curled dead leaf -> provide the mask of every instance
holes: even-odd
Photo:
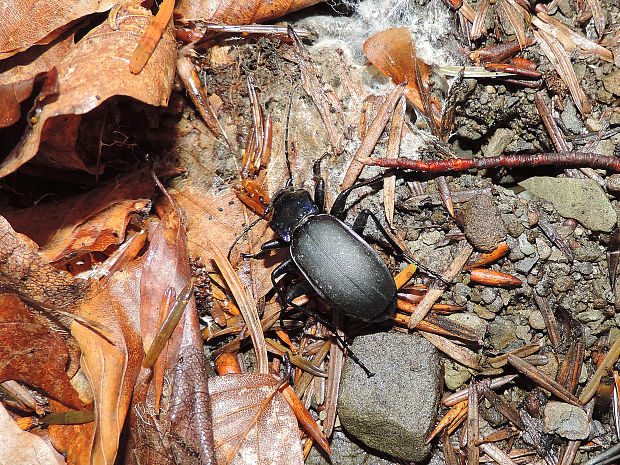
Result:
[[[54,268],[39,254],[37,244],[24,235],[15,232],[6,219],[0,216],[0,288],[19,295],[23,299],[37,306],[47,309],[67,311],[75,307],[86,298],[91,288],[91,284],[87,281],[73,278],[69,273]]]
[[[0,165],[0,177],[6,176],[34,157],[42,140],[53,135],[64,138],[73,136],[59,125],[54,133],[48,133],[43,130],[56,118],[67,118],[75,120],[80,115],[93,109],[112,96],[119,95],[129,96],[148,104],[157,106],[166,105],[171,91],[175,72],[176,50],[172,27],[167,28],[152,56],[142,72],[137,75],[132,74],[126,65],[140,37],[153,17],[149,11],[130,2],[126,2],[116,11],[114,16],[86,34],[57,65],[59,90],[57,99],[36,109],[36,123],[26,132],[21,141]],[[50,159],[49,164],[63,169]]]
[[[17,380],[42,389],[47,394],[68,406],[78,409],[84,408],[79,398],[77,393],[71,385],[65,370],[69,357],[68,349],[64,340],[55,332],[51,331],[42,319],[37,317],[28,310],[17,296],[5,294],[0,294],[0,360],[4,361],[0,366],[0,382],[8,380]]]

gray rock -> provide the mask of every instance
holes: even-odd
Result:
[[[552,249],[543,238],[537,237],[536,240],[536,246],[537,250],[540,260],[545,260],[550,257],[551,253],[552,253]]]
[[[575,134],[579,134],[585,129],[583,124],[581,115],[578,113],[576,108],[569,99],[565,99],[566,104],[565,109],[560,115],[561,119],[564,124],[569,130]]]
[[[369,379],[358,365],[347,359],[343,371],[339,394],[338,412],[341,423],[347,432],[369,447],[390,455],[410,461],[421,461],[430,452],[430,446],[425,445],[425,439],[434,425],[439,397],[439,356],[436,349],[426,340],[416,335],[397,333],[377,333],[356,338],[351,349],[377,374]]]
[[[483,194],[465,203],[461,211],[463,215],[463,226],[465,235],[470,242],[479,250],[486,252],[490,252],[494,250],[499,242],[505,240],[506,232],[506,227],[503,222],[492,196]]]
[[[528,322],[530,326],[534,329],[539,330],[545,329],[546,328],[546,324],[542,314],[539,310],[533,310],[530,314],[528,318]]]
[[[532,255],[534,256],[525,257],[524,259],[520,260],[515,263],[515,270],[520,273],[526,275],[531,271],[538,261],[538,255]]]
[[[603,78],[603,85],[605,89],[612,94],[620,96],[620,68]]]
[[[553,203],[559,214],[566,218],[574,218],[587,228],[592,230],[610,232],[613,228],[617,221],[616,214],[605,194],[597,183],[591,179],[560,178],[546,177],[533,177],[518,183],[532,194]]]
[[[506,128],[498,128],[493,134],[490,138],[488,144],[482,148],[482,152],[485,157],[493,157],[501,155],[514,138],[516,134],[513,130]]]
[[[372,455],[350,440],[347,437],[342,431],[334,431],[330,445],[331,453],[330,457],[331,461],[328,462],[325,458],[317,449],[317,447],[313,447],[308,457],[305,462],[305,465],[329,465],[333,464],[344,465],[394,465],[392,461]]]
[[[519,240],[519,247],[522,253],[527,256],[533,255],[536,251],[535,247],[529,242],[525,234],[523,234],[518,238]]]
[[[550,401],[545,408],[543,416],[543,432],[547,434],[556,434],[564,438],[571,440],[582,440],[588,437],[590,429],[586,412],[581,408],[564,402]]]
[[[602,311],[598,310],[590,310],[582,312],[581,312],[577,315],[577,319],[583,323],[588,323],[595,322],[601,319],[602,319],[603,315]]]

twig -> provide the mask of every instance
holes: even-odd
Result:
[[[411,316],[409,320],[408,327],[411,329],[415,328],[419,322],[423,319],[431,309],[433,305],[446,289],[440,287],[434,282],[418,306],[416,310]],[[453,281],[460,272],[473,251],[473,247],[467,243],[444,272],[441,276],[447,281],[449,282]]]
[[[527,376],[542,387],[548,390],[555,395],[566,402],[579,406],[583,406],[583,402],[568,391],[548,375],[538,369],[521,358],[511,354],[508,354],[508,362],[519,371]]]
[[[368,130],[364,139],[358,149],[344,177],[341,188],[343,190],[352,186],[364,167],[364,163],[360,162],[361,158],[367,157],[371,154],[396,106],[404,92],[405,85],[404,83],[397,86],[390,92]]]

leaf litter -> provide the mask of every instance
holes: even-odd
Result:
[[[242,204],[231,186],[247,175],[232,154],[255,150],[273,139],[275,158],[261,165],[257,190],[268,200],[286,181],[283,155],[287,105],[292,99],[290,145],[294,183],[310,189],[311,162],[327,148],[336,152],[327,161],[328,200],[333,198],[356,147],[352,140],[363,107],[370,125],[380,105],[363,104],[358,65],[350,66],[343,51],[329,57],[274,29],[273,38],[217,38],[209,50],[188,48],[182,53],[194,86],[206,77],[208,90],[194,103],[203,114],[204,123],[180,93],[171,93],[177,66],[173,21],[159,21],[160,32],[145,34],[155,47],[142,69],[130,68],[129,59],[154,16],[133,2],[87,6],[44,23],[21,13],[29,8],[25,1],[9,21],[7,30],[25,29],[26,34],[0,35],[5,125],[21,124],[23,138],[5,151],[0,174],[19,184],[21,176],[48,174],[51,182],[29,188],[30,199],[11,186],[12,208],[2,220],[1,288],[5,291],[0,321],[6,326],[19,320],[18,336],[7,330],[4,357],[12,360],[0,373],[6,379],[16,379],[50,397],[50,410],[60,413],[69,407],[94,411],[95,421],[84,425],[55,425],[45,432],[70,463],[254,463],[262,453],[281,463],[299,463],[302,457],[296,420],[275,388],[281,359],[266,355],[262,332],[270,329],[294,351],[323,355],[320,327],[309,325],[310,336],[288,338],[287,330],[296,327],[289,310],[278,322],[269,275],[279,260],[247,261],[240,256],[270,238],[264,220],[238,240],[243,230],[260,215]],[[542,86],[534,60],[547,70],[544,79],[552,109],[538,108],[561,153],[549,153],[528,134],[531,152],[542,152],[541,163],[577,162],[616,169],[590,146],[578,156],[561,112],[574,103],[583,116],[598,116],[601,104],[613,94],[611,85],[596,90],[597,102],[592,101],[592,78],[580,77],[579,59],[587,53],[591,70],[613,60],[613,27],[605,19],[606,2],[586,1],[596,35],[553,18],[555,11],[533,13],[523,2],[457,3],[465,46],[473,49],[489,40],[503,42],[502,32],[519,43],[516,52],[528,57],[484,65],[501,72],[475,70],[490,79],[506,79],[504,84],[489,81],[483,98],[515,91],[511,85]],[[395,84],[405,84],[405,95],[427,120],[391,126],[402,132],[401,147],[428,125],[438,139],[427,145],[450,157],[461,153],[450,137],[462,137],[476,115],[462,103],[456,104],[457,125],[441,118],[442,82],[431,76],[436,69],[418,59],[412,36],[402,28],[392,28],[367,43],[368,59]],[[214,305],[207,296],[198,310],[194,298],[182,303],[180,320],[150,371],[141,365],[175,299],[192,279],[187,255],[216,282],[222,282],[219,322],[234,321],[226,298],[246,311],[265,310],[263,321],[253,316],[253,343],[261,357],[234,355],[243,347],[244,329],[240,323],[233,356],[261,373],[219,376],[208,381],[201,330],[215,322],[197,319]],[[562,380],[574,383],[558,387],[527,362],[518,348],[493,350],[505,362],[485,366],[485,351],[472,352],[453,340],[423,331],[423,335],[453,359],[487,377],[507,369],[506,360],[534,381],[573,401],[584,355],[579,336],[572,336],[571,350],[556,349],[563,362]],[[176,6],[187,29],[194,20],[238,24],[271,19],[314,3],[247,4],[182,2]],[[468,395],[472,404],[448,430],[451,435],[466,417],[469,461],[516,456],[495,431],[496,442],[478,444],[488,425],[479,422],[477,383],[471,380]],[[146,171],[127,174],[127,167],[149,163],[170,185],[171,199],[156,192]],[[330,432],[335,418],[334,363],[339,358],[333,350],[329,356],[328,420],[322,424]],[[388,139],[378,128],[357,162],[371,163],[371,153],[381,156]],[[318,380],[301,390],[302,403],[325,397]],[[445,291],[432,289],[414,311],[414,323],[430,309],[428,302]],[[579,399],[586,402],[604,372],[602,368],[591,375]],[[228,411],[218,397],[219,382],[233,391]],[[36,436],[6,427],[8,437],[30,443]],[[492,267],[513,273],[514,252]],[[324,76],[328,76],[346,77],[349,96]],[[48,444],[36,444],[36,450],[63,464]],[[101,23],[90,29],[91,13],[111,10]],[[587,118],[584,130],[599,135],[599,147],[604,130]],[[396,184],[394,228],[403,228]],[[60,178],[74,185],[67,190],[45,190]],[[557,448],[530,447],[544,458],[555,457]],[[550,66],[568,88],[573,101],[565,99]],[[616,359],[617,342],[601,365],[609,369]],[[268,109],[269,115],[252,116],[251,101]],[[545,216],[540,212],[547,236],[560,237]],[[196,281],[196,290],[210,295],[211,281]],[[503,159],[491,157],[473,166],[500,166]],[[75,187],[83,180],[99,188],[83,193]],[[552,242],[578,249],[580,238]],[[48,366],[50,375],[35,374],[32,365]],[[241,441],[232,443],[224,428],[232,428]],[[569,442],[563,464],[576,450],[575,442]],[[508,416],[505,401],[487,394]],[[534,287],[538,274],[519,275]],[[414,193],[423,185],[417,180],[406,180]],[[79,370],[71,347],[77,343],[80,351]],[[230,263],[223,257],[236,240]],[[446,461],[453,454],[444,435]],[[444,258],[432,268],[445,269],[449,261]],[[536,52],[524,50],[534,36]],[[53,196],[39,203],[34,193]],[[555,334],[552,319],[546,321],[549,334]],[[538,159],[523,155],[517,159],[529,163]],[[541,129],[534,139],[547,143]],[[459,294],[450,290],[444,298],[455,299]],[[349,103],[355,108],[353,117],[346,113]],[[386,111],[384,127],[393,111]],[[268,86],[276,75],[278,86]],[[305,441],[304,456],[312,444]],[[364,166],[358,163],[354,178]],[[425,169],[435,165],[418,162]],[[282,429],[268,427],[275,421]]]

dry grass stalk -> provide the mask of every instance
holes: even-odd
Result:
[[[500,465],[516,465],[516,462],[512,460],[509,456],[495,445],[490,443],[484,443],[479,446],[484,452],[496,462]]]
[[[521,16],[528,26],[530,25],[532,21],[532,17],[528,9],[524,8],[523,5],[514,0],[507,0],[507,1],[513,8],[517,13],[521,15]]]
[[[357,151],[346,172],[341,187],[342,191],[352,186],[361,172],[364,166],[359,160],[359,158],[365,158],[370,156],[396,106],[404,92],[405,85],[404,83],[395,87],[389,94],[372,123]]]
[[[579,34],[546,13],[541,12],[536,16],[532,16],[532,22],[537,28],[558,39],[570,54],[578,48],[590,55],[594,54],[599,56],[603,61],[613,62],[614,58],[611,51]]]
[[[401,96],[392,118],[386,156],[389,158],[397,158],[399,154],[404,121],[406,112],[406,99]],[[387,222],[390,228],[393,228],[394,202],[395,200],[395,186],[396,180],[395,175],[384,178],[383,182],[384,186],[384,207]]]
[[[583,406],[583,402],[572,394],[548,375],[533,366],[519,357],[509,354],[508,357],[508,362],[519,371],[531,379],[539,385],[566,402],[579,406]]]
[[[455,423],[467,410],[468,404],[468,400],[466,399],[454,405],[439,421],[436,426],[426,439],[425,443],[427,444],[431,442],[436,436],[447,428]]]
[[[513,428],[509,427],[504,427],[504,428],[494,431],[489,434],[483,438],[479,439],[479,445],[485,443],[491,443],[496,442],[503,441],[519,434],[519,431]]]
[[[337,409],[338,394],[341,376],[344,363],[344,354],[340,344],[332,343],[330,349],[330,355],[328,371],[329,375],[327,381],[325,412],[327,416],[323,423],[323,432],[326,437],[330,437],[332,433],[335,424]],[[332,322],[338,327],[340,315],[334,313]],[[344,334],[338,330],[341,337],[344,337]]]
[[[523,358],[533,354],[540,350],[540,346],[537,344],[530,344],[525,346],[518,348],[508,353],[503,354],[487,359],[487,364],[494,368],[500,368],[504,366],[508,363],[507,359],[510,354]]]
[[[269,370],[266,345],[263,332],[255,303],[246,292],[242,284],[225,255],[221,251],[212,241],[207,240],[207,248],[210,252],[224,279],[235,299],[248,328],[255,350],[257,356],[259,373],[268,374]]]
[[[344,111],[342,106],[337,98],[333,89],[329,88],[325,89],[323,84],[318,79],[318,72],[311,60],[309,53],[293,29],[289,27],[289,35],[294,43],[294,49],[300,69],[302,86],[314,102],[324,123],[333,150],[335,154],[341,154],[344,150],[344,131],[342,127],[344,124]],[[335,115],[337,122],[333,120]]]
[[[415,328],[420,321],[426,316],[431,309],[433,305],[446,289],[438,287],[437,281],[430,288],[418,306],[416,310],[411,316],[408,325],[410,329]],[[442,275],[442,278],[449,282],[453,281],[460,272],[473,251],[473,247],[467,243],[466,244]]]
[[[468,391],[468,404],[467,427],[467,465],[479,465],[479,448],[477,445],[479,434],[479,415],[478,392],[476,388],[475,382],[472,378]]]
[[[590,114],[591,110],[591,106],[585,94],[581,88],[578,82],[573,68],[568,55],[562,45],[557,39],[541,30],[535,31],[533,33],[542,51],[552,64],[560,77],[567,86],[576,105],[582,115]]]
[[[534,298],[538,308],[542,315],[547,329],[549,338],[554,348],[558,347],[562,342],[559,331],[557,321],[553,312],[550,308],[545,298],[540,296],[534,291]]]
[[[520,46],[523,50],[527,45],[527,40],[523,23],[523,18],[515,8],[506,0],[500,0],[500,6],[504,12],[510,23],[514,31]]]
[[[474,41],[486,34],[485,22],[490,4],[490,0],[481,0],[477,11],[474,18],[470,35],[470,39]]]
[[[507,375],[489,380],[484,380],[477,382],[477,387],[480,393],[481,393],[484,388],[491,389],[495,389],[503,386],[514,380],[518,375],[513,374],[511,375]],[[446,397],[442,402],[445,406],[450,407],[463,400],[467,399],[468,392],[467,389],[463,389]]]
[[[605,16],[602,10],[601,5],[599,0],[586,0],[591,9],[594,21],[595,28],[598,34],[599,39],[603,36],[606,26],[606,21]]]
[[[419,333],[441,351],[454,360],[467,367],[477,370],[481,369],[479,358],[476,354],[458,345],[446,338],[435,334],[424,332]]]
[[[476,16],[476,12],[466,0],[462,2],[461,8],[457,11],[462,14],[463,17],[469,21],[469,23],[473,23]]]
[[[595,372],[584,388],[579,398],[580,401],[585,404],[593,397],[597,389],[601,379],[612,367],[620,355],[620,336],[614,342],[603,360],[597,368]]]
[[[426,194],[422,193],[422,194],[411,197],[404,202],[405,208],[414,207],[418,207],[422,205],[439,205],[443,203],[439,193],[432,193]],[[455,191],[451,192],[451,196],[454,203],[461,203],[466,202],[480,195],[491,194],[491,188],[480,188],[478,189],[474,189],[459,191]]]
[[[516,411],[509,405],[496,393],[492,390],[487,387],[482,390],[482,394],[496,409],[498,411],[518,428],[521,430],[525,430],[525,425]]]
[[[446,431],[442,436],[443,448],[443,452],[446,465],[458,465],[459,461],[457,457],[455,449],[449,436]]]
[[[563,133],[558,126],[542,96],[542,91],[540,91],[535,94],[535,102],[540,115],[546,128],[549,133],[554,144],[558,152],[570,151],[570,148]],[[593,179],[603,186],[605,186],[605,182],[601,176],[594,170],[583,166],[580,170],[589,177]],[[565,171],[568,176],[575,177],[574,173],[576,169],[567,169]]]

